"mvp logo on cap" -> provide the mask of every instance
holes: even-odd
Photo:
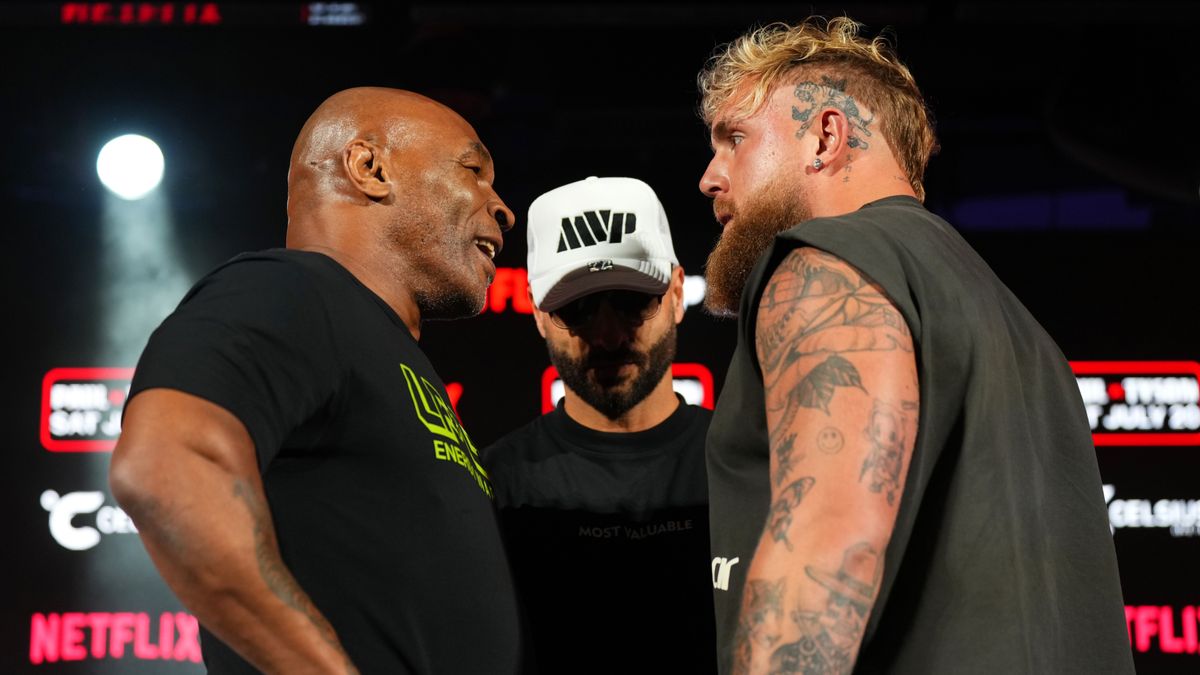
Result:
[[[653,190],[643,181],[626,177],[591,177],[552,190],[538,197],[530,206],[527,230],[528,256],[528,277],[533,304],[544,311],[552,311],[575,299],[591,293],[609,290],[629,290],[658,295],[666,291],[674,265],[678,265],[665,212]]]
[[[593,246],[601,242],[620,243],[624,234],[632,234],[636,228],[636,213],[612,213],[610,209],[599,211],[588,211],[573,217],[562,217],[561,222],[561,233],[556,253],[588,246]]]

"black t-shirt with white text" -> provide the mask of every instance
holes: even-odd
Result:
[[[496,501],[525,620],[531,661],[526,670],[544,675],[666,673],[705,675],[715,672],[715,641],[709,558],[707,490],[704,462],[704,441],[711,412],[682,402],[673,414],[654,428],[634,433],[608,433],[587,428],[570,419],[562,405],[485,449],[482,457],[496,487]]]
[[[519,630],[515,597],[491,501],[492,487],[480,467],[477,452],[452,410],[442,382],[395,311],[345,269],[325,255],[291,250],[273,250],[239,256],[200,280],[152,336],[135,372],[131,395],[157,386],[183,391],[208,400],[230,411],[244,424],[254,443],[283,561],[335,630],[354,663],[365,673],[514,673],[519,659]],[[203,652],[210,673],[256,672],[208,631],[202,632]]]

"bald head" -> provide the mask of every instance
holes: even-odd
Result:
[[[431,99],[410,91],[376,87],[360,87],[341,91],[326,99],[308,119],[297,138],[292,151],[288,181],[288,204],[289,220],[293,221],[304,214],[315,203],[335,198],[366,199],[348,178],[344,166],[346,149],[353,141],[360,140],[381,148],[404,149],[415,127],[431,122],[459,124],[469,129],[469,125],[451,109]]]
[[[491,157],[469,123],[450,108],[413,92],[381,88],[356,88],[339,92],[322,103],[306,122],[294,146],[288,180],[288,247],[322,253],[335,259],[394,308],[416,335],[421,318],[456,318],[478,312],[495,269],[492,258],[502,247],[502,232],[510,228],[515,218],[492,187],[495,175]]]

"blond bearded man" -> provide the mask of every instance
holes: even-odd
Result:
[[[739,316],[739,340],[711,426],[708,444],[714,579],[720,660],[723,673],[1132,673],[1117,571],[1088,424],[1071,371],[1058,347],[951,226],[923,208],[922,176],[936,142],[924,101],[911,75],[883,41],[860,38],[855,22],[841,18],[754,30],[720,51],[699,78],[714,155],[699,184],[724,231],[707,264],[710,309]]]

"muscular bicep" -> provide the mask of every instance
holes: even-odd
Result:
[[[771,479],[775,501],[796,502],[808,493],[825,495],[833,515],[861,521],[884,520],[894,519],[916,433],[919,396],[912,337],[899,311],[877,285],[846,263],[826,253],[809,248],[794,250],[781,264],[764,290],[757,319],[757,350],[763,373],[771,458]],[[786,541],[786,530],[779,530],[780,541]],[[842,500],[849,509],[836,507]]]
[[[870,610],[874,603],[915,440],[919,399],[912,337],[900,312],[875,283],[841,260],[810,247],[793,251],[778,267],[764,290],[756,320],[757,352],[763,372],[770,457],[771,507],[747,577],[742,616],[743,640],[739,655],[742,672],[845,672],[852,667]]]
[[[248,432],[240,420],[227,410],[202,398],[173,389],[155,388],[142,392],[130,401],[124,416],[122,434],[113,457],[114,470],[119,471],[126,467],[139,473],[141,480],[151,480],[158,471],[171,471],[178,461],[197,461],[206,463],[233,476],[257,480],[258,474],[254,445]]]
[[[122,434],[114,451],[110,471],[110,482],[114,497],[133,518],[148,546],[170,548],[188,536],[177,521],[178,513],[217,514],[228,508],[231,495],[244,494],[253,505],[263,504],[262,487],[253,444],[244,426],[232,413],[206,400],[174,389],[154,388],[140,393],[130,400],[123,417]],[[234,528],[218,529],[222,536],[235,536]]]

